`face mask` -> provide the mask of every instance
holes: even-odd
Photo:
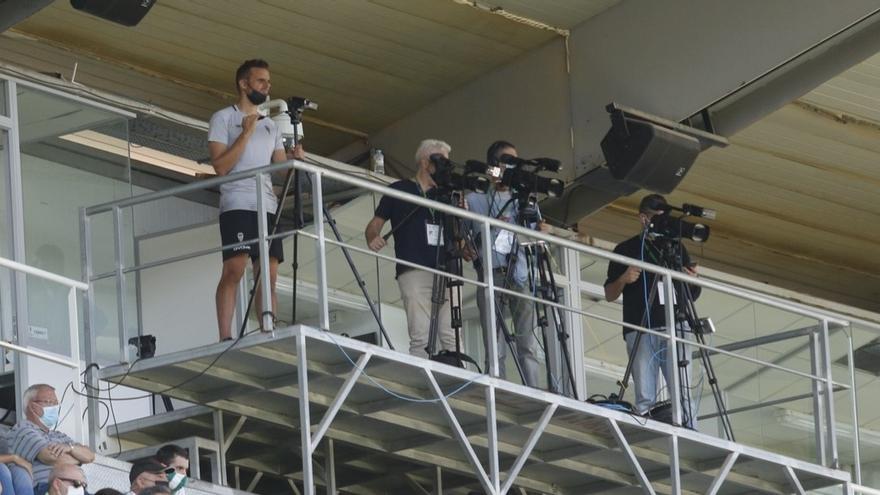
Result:
[[[187,476],[186,476],[175,471],[171,471],[165,474],[168,480],[168,485],[173,493],[182,495],[184,493],[183,490],[188,480]]]
[[[84,495],[85,493],[85,487],[81,486],[77,488],[72,486],[69,486],[67,490],[67,495]]]
[[[251,90],[247,95],[248,100],[255,105],[260,105],[266,101],[267,95],[261,93],[256,90],[251,89]]]
[[[44,426],[51,430],[56,427],[59,419],[60,405],[54,406],[43,406],[43,413],[40,419]]]

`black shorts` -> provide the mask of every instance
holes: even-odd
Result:
[[[219,222],[222,244],[226,246],[247,240],[258,239],[258,219],[256,211],[244,210],[232,210],[220,213]],[[258,242],[223,250],[223,261],[244,253],[249,254],[252,260],[259,259],[259,251]],[[281,239],[275,239],[270,242],[269,253],[270,258],[276,258],[280,263],[284,259]],[[267,230],[271,232],[275,215],[267,212]]]

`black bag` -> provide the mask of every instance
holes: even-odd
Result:
[[[465,363],[470,363],[474,365],[480,373],[482,373],[481,369],[474,359],[467,355],[459,352],[446,350],[442,350],[429,359],[445,364],[461,368],[465,368]]]

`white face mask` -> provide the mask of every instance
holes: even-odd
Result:
[[[72,486],[69,486],[67,490],[67,494],[65,495],[85,495],[85,487],[81,486],[77,488]]]

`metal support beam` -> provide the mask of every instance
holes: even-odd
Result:
[[[324,468],[326,488],[327,495],[337,495],[336,478],[336,474],[335,467],[336,463],[335,458],[335,450],[334,441],[331,437],[325,444],[325,464]]]
[[[360,356],[355,366],[338,392],[332,403],[326,412],[313,436],[311,441],[313,448],[319,443],[350,393],[371,357],[373,354],[368,352]]]
[[[625,455],[628,462],[633,472],[640,484],[642,491],[645,495],[656,495],[654,489],[641,466],[628,442],[624,436],[615,419],[607,418],[613,434],[621,450]]]
[[[290,487],[294,495],[301,495],[301,494],[293,479],[288,478],[287,480]]]
[[[716,495],[730,472],[739,455],[739,452],[731,452],[726,458],[721,468],[710,486],[709,490],[707,491],[707,495]]]
[[[467,459],[483,488],[490,495],[497,495],[498,491],[494,487],[489,477],[483,468],[455,415],[433,374],[428,368],[423,370],[434,393],[439,402],[456,439],[465,453]]]
[[[226,460],[226,453],[228,449],[225,429],[223,421],[223,411],[219,410],[215,410],[212,415],[214,431],[214,439],[218,447],[218,463],[216,475],[212,481],[217,485],[227,486]]]
[[[483,271],[482,278],[487,285],[484,294],[484,303],[487,327],[492,330],[488,332],[487,347],[486,351],[488,358],[488,371],[491,376],[495,377],[499,377],[498,347],[497,328],[495,304],[492,258],[491,254],[485,254],[486,259],[482,264]],[[481,224],[481,243],[482,253],[492,253],[493,246],[491,244],[491,229],[489,224],[485,222]]]
[[[674,494],[678,494],[682,492],[681,485],[681,476],[678,435],[672,434],[668,439],[670,455],[669,459],[670,481],[671,492]]]
[[[847,335],[847,357],[848,369],[850,376],[850,396],[852,404],[853,444],[853,466],[854,482],[860,486],[862,482],[860,452],[860,428],[858,410],[858,398],[854,359],[854,354],[852,332]]]
[[[500,486],[499,459],[496,400],[494,387],[490,386],[485,388],[486,406],[487,438],[489,446],[487,454],[488,455],[489,475],[492,486],[496,493],[498,493]]]
[[[438,465],[439,466],[435,466],[434,475],[434,481],[435,479],[434,486],[433,495],[443,495],[442,472],[442,467]]]
[[[805,491],[791,466],[786,465],[784,468],[786,477],[797,495],[805,495]]]
[[[271,294],[273,289],[271,284],[269,252],[269,241],[265,238],[269,235],[268,230],[267,211],[263,202],[265,186],[263,180],[265,176],[263,172],[256,176],[256,198],[258,222],[258,247],[260,255],[258,260],[260,268],[260,287],[254,289],[261,291],[262,296],[261,301],[262,307],[256,308],[259,313],[257,320],[261,322],[261,328],[266,331],[274,331],[273,311]],[[245,319],[248,315],[243,315]]]
[[[823,387],[825,391],[825,412],[827,424],[826,425],[828,452],[829,457],[827,467],[839,468],[839,460],[837,442],[834,397],[833,391],[834,387],[833,374],[831,356],[831,347],[829,327],[829,322],[823,319],[821,333],[822,355],[823,366],[822,373],[824,380]],[[858,424],[853,426],[858,429]]]
[[[222,446],[224,450],[228,450],[237,437],[241,430],[247,420],[247,416],[240,416],[236,422],[230,430],[230,431],[225,434],[225,440]]]
[[[325,236],[324,227],[322,177],[320,173],[316,173],[311,176],[313,189],[312,193],[313,197],[313,221],[316,238],[316,249],[315,254],[316,278],[318,313],[318,319],[320,328],[326,330],[330,328],[330,321],[328,303],[328,282],[326,266]]]
[[[557,404],[550,404],[545,409],[538,423],[532,431],[524,446],[522,451],[510,469],[504,484],[500,491],[500,495],[504,495],[508,492],[518,476],[532,452],[534,448],[550,421],[558,406]]]
[[[672,421],[674,425],[682,425],[682,419],[683,413],[682,408],[681,385],[678,366],[680,357],[678,355],[678,343],[676,332],[675,317],[674,313],[675,309],[675,291],[672,278],[666,274],[662,279],[665,298],[665,316],[666,330],[669,337],[667,341],[666,352],[667,361],[665,365],[669,368],[668,376],[672,377],[672,383],[666,383],[672,408]],[[692,422],[693,412],[689,409],[688,416]],[[690,409],[690,402],[689,397],[687,403]]]
[[[573,396],[583,399],[588,397],[584,358],[584,328],[583,318],[578,312],[583,311],[581,296],[581,278],[580,253],[566,249],[562,251],[567,283],[565,293],[566,304],[575,311],[564,311],[564,320],[569,336],[567,343],[569,347],[569,354],[574,375],[575,390],[576,394]],[[569,382],[564,381],[567,387]]]
[[[263,471],[257,471],[254,477],[249,484],[245,491],[252,492],[253,492],[263,475]]]
[[[308,375],[308,364],[306,352],[306,339],[302,331],[298,331],[296,335],[298,385],[300,394],[299,401],[299,410],[303,479],[305,495],[315,495],[315,489],[312,456],[313,449],[311,441]]]
[[[811,380],[812,396],[812,402],[814,422],[814,432],[816,447],[817,462],[822,465],[828,465],[826,443],[826,439],[823,433],[825,418],[823,413],[824,409],[825,396],[822,385],[818,380]],[[821,345],[819,333],[813,333],[809,338],[811,374],[819,376],[822,368]]]

